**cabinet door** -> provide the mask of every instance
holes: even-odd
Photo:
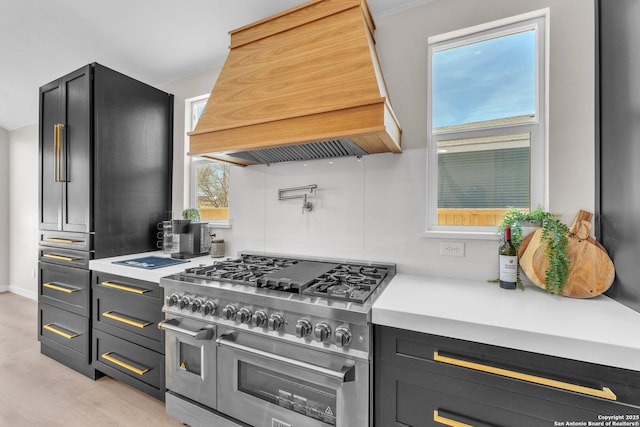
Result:
[[[41,88],[40,93],[40,228],[44,230],[57,230],[83,232],[91,232],[91,161],[92,115],[91,67],[87,66]]]
[[[91,176],[92,120],[91,66],[87,66],[64,77],[61,83],[64,95],[62,108],[64,117],[64,128],[62,134],[63,156],[63,174],[62,231],[91,232],[91,192],[92,180]]]
[[[40,179],[39,183],[40,189],[40,229],[47,230],[60,230],[62,225],[61,201],[62,197],[62,185],[56,181],[60,159],[60,155],[57,136],[58,127],[62,122],[61,106],[62,88],[59,80],[40,88],[40,126],[39,130],[40,154]]]

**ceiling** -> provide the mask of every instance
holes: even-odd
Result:
[[[190,0],[186,1],[164,0],[120,0],[98,1],[76,0],[0,0],[0,127],[9,131],[38,122],[38,87],[89,63],[97,62],[152,85],[167,83],[209,69],[221,66],[228,52],[229,31],[305,2],[305,0]],[[374,18],[426,2],[431,0],[367,0]]]

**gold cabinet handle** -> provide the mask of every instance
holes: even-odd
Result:
[[[46,282],[48,283],[43,283],[43,287],[59,291],[66,293],[73,293],[78,291],[81,289],[67,287],[53,283]]]
[[[611,389],[604,387],[601,389],[596,389],[543,377],[536,376],[519,372],[476,363],[441,355],[436,351],[434,354],[434,360],[439,362],[502,376],[525,381],[532,383],[553,387],[558,389],[570,391],[611,400],[617,400],[617,397]]]
[[[104,281],[100,283],[103,286],[120,290],[137,294],[143,294],[152,290],[150,289],[140,288],[108,281]]]
[[[102,316],[136,327],[140,328],[142,329],[152,324],[148,322],[134,320],[115,313],[112,311],[102,312]]]
[[[81,334],[77,333],[70,333],[57,327],[52,323],[50,323],[42,326],[42,327],[48,331],[68,339],[72,339],[77,337]]]
[[[433,420],[437,423],[452,427],[473,427],[473,426],[447,418],[443,417],[439,415],[438,410],[434,410]]]
[[[121,367],[137,374],[141,376],[148,372],[149,368],[140,369],[130,364],[115,357],[113,352],[108,352],[103,354],[102,353],[102,357],[107,360]]]
[[[57,238],[56,238],[47,237],[43,238],[43,241],[56,243],[60,243],[71,244],[81,242],[81,240],[76,240]]]
[[[76,258],[63,256],[59,255],[51,254],[43,254],[43,257],[53,259],[66,261],[71,262],[72,262],[79,258]]]
[[[64,127],[64,124],[58,123],[54,125],[54,138],[53,142],[54,144],[54,178],[55,182],[63,182],[61,170],[62,152],[62,131]]]

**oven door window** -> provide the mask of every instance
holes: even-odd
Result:
[[[263,400],[324,422],[331,425],[335,425],[336,419],[336,391],[329,388],[295,378],[245,362],[238,361],[238,390]]]
[[[202,351],[201,347],[188,344],[180,341],[179,345],[180,357],[179,356],[180,369],[182,369],[202,377],[202,362],[201,364],[202,354],[201,356]]]

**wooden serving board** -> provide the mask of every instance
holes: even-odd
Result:
[[[615,274],[615,268],[605,249],[590,234],[590,222],[593,215],[586,211],[579,211],[570,229],[570,234],[567,251],[570,265],[568,278],[560,295],[577,298],[589,298],[599,295],[607,290],[613,282]],[[534,284],[546,290],[545,273],[549,266],[545,251],[545,245],[542,241],[542,229],[538,229],[525,237],[520,244],[518,256],[521,269]]]

